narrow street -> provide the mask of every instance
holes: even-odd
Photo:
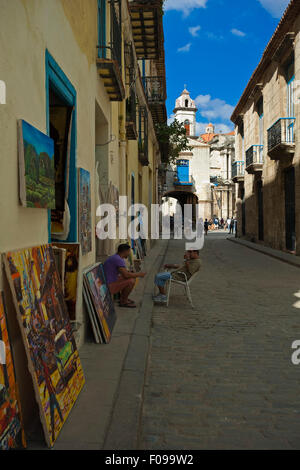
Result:
[[[150,351],[146,381],[139,447],[145,449],[284,449],[299,448],[300,430],[300,398],[298,393],[300,368],[291,363],[292,341],[300,338],[300,326],[299,311],[296,305],[300,290],[299,269],[226,240],[227,233],[209,233],[200,255],[203,264],[202,269],[191,290],[196,310],[191,309],[181,289],[173,293],[169,308],[155,305],[153,314]],[[164,262],[180,262],[184,251],[183,241],[170,240]]]

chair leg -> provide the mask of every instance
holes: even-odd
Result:
[[[187,293],[188,299],[192,307],[193,309],[194,307],[191,294],[190,289],[189,285],[188,287],[187,285]]]

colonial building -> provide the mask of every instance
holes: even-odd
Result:
[[[157,169],[161,159],[161,151],[155,131],[155,122],[166,122],[166,91],[163,24],[162,19],[162,0],[139,1],[115,0],[50,0],[29,1],[16,0],[5,2],[0,14],[0,79],[6,90],[5,104],[0,104],[1,153],[0,158],[0,253],[56,242],[79,242],[81,235],[79,222],[82,215],[79,211],[78,168],[84,169],[90,173],[90,195],[91,207],[89,223],[92,244],[80,257],[75,318],[73,322],[77,345],[82,346],[89,322],[82,299],[82,270],[114,252],[119,240],[106,244],[96,239],[96,209],[100,202],[110,202],[118,206],[118,195],[128,196],[128,205],[141,202],[148,206],[158,202]],[[55,198],[63,193],[62,232],[58,233],[58,212],[33,204],[27,208],[20,204],[17,122],[21,119],[53,139],[55,152],[62,163],[62,172],[55,172]],[[27,368],[21,339],[6,277],[0,269],[0,289],[5,295],[17,371],[22,371],[18,378],[25,421],[30,420],[30,407],[26,401],[27,385],[22,374]]]
[[[197,108],[188,91],[185,88],[176,102],[174,112],[174,118],[179,122],[184,124],[191,150],[181,153],[175,165],[171,165],[166,174],[163,196],[177,199],[182,206],[189,203],[194,204],[199,204],[200,210],[200,215],[203,219],[217,217],[225,219],[232,216],[235,203],[233,199],[234,195],[232,191],[231,167],[234,156],[234,132],[227,134],[216,134],[213,123],[209,123],[206,129],[206,133],[199,136],[196,135],[196,118]]]
[[[292,0],[268,44],[260,61],[238,103],[232,116],[232,120],[235,124],[235,134],[236,160],[233,164],[232,172],[236,187],[238,222],[238,236],[282,250],[300,254],[300,219],[299,215],[300,203],[300,172],[299,168],[300,154],[298,127],[300,116],[297,92],[300,78],[300,1]]]

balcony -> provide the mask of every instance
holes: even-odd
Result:
[[[244,181],[245,167],[245,162],[243,161],[234,161],[232,164],[232,180],[236,183],[242,182]]]
[[[136,52],[138,59],[158,59],[161,53],[161,49],[163,44],[163,40],[162,17],[163,13],[162,6],[162,0],[129,0],[129,6],[131,17],[132,29]]]
[[[155,124],[166,122],[167,118],[166,108],[165,104],[166,98],[166,81],[164,76],[162,77],[143,77],[144,88],[146,96],[151,112],[153,120]]]
[[[138,159],[142,166],[148,166],[149,164],[148,151],[148,114],[146,106],[140,106],[139,109],[139,129],[138,152]]]
[[[253,145],[253,146],[249,148],[246,152],[246,171],[250,174],[254,174],[258,172],[262,172],[263,166],[263,150],[264,146],[262,145]]]
[[[111,101],[122,101],[125,97],[125,90],[122,78],[122,47],[121,24],[121,15],[120,10],[121,8],[119,1],[111,2],[110,10],[111,26],[111,38],[109,46],[105,43],[97,45],[98,51],[98,57],[96,61],[98,72],[102,79],[107,92]]]
[[[283,157],[293,156],[295,149],[295,118],[281,118],[276,121],[268,130],[268,154],[272,160],[277,160]]]
[[[194,178],[191,176],[189,176],[187,181],[182,181],[184,180],[179,179],[178,174],[179,173],[175,172],[174,177],[174,185],[177,189],[186,190],[193,190],[195,183]]]
[[[126,101],[126,135],[128,140],[137,140],[138,134],[137,135],[136,116],[136,110],[137,104],[136,106],[137,100],[136,93],[134,87],[132,86],[129,98]]]

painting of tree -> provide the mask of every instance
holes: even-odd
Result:
[[[19,174],[20,186],[20,198],[21,204],[25,207],[55,209],[55,180],[54,157],[54,143],[52,139],[32,126],[24,120],[19,120],[18,123]]]

